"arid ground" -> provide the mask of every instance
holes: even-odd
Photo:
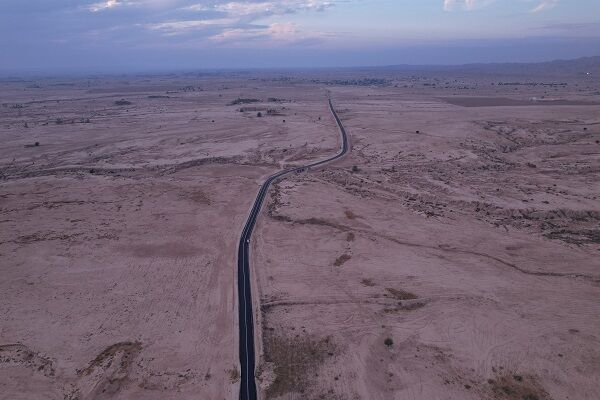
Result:
[[[239,372],[237,346],[236,250],[240,232],[262,179],[280,169],[324,158],[338,151],[340,138],[326,101],[329,92],[350,137],[352,151],[343,161],[278,181],[270,192],[252,243],[259,388],[264,399],[475,399],[522,400],[597,399],[600,388],[600,80],[588,75],[494,75],[471,72],[362,71],[280,72],[77,78],[2,79],[0,92],[0,399],[237,399]]]

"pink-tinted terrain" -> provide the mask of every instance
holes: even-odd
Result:
[[[259,396],[266,399],[490,399],[523,400],[596,399],[600,386],[600,81],[586,74],[541,75],[509,70],[503,75],[472,71],[400,71],[380,70],[204,75],[6,80],[0,81],[0,296],[0,399],[237,399],[239,378],[236,282],[237,240],[262,179],[280,169],[323,159],[338,151],[340,137],[327,105],[328,91],[350,138],[352,151],[340,162],[278,181],[270,192],[254,234],[252,260]]]

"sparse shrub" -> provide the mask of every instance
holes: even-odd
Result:
[[[131,105],[132,103],[132,102],[122,99],[114,102],[114,104],[118,106],[122,106]]]
[[[336,347],[330,338],[318,338],[310,336],[283,337],[274,335],[272,327],[267,327],[264,332],[265,361],[273,364],[274,379],[265,392],[265,398],[269,399],[276,398],[289,397],[289,394],[301,393],[309,389],[312,385],[321,365],[336,354]]]
[[[393,346],[394,342],[393,343],[393,339],[388,337],[384,341],[384,345],[389,348]]]
[[[247,104],[260,102],[260,100],[259,99],[251,98],[238,98],[227,104],[231,106],[232,105]]]
[[[536,164],[530,162],[529,161],[526,165],[531,168],[537,168]]]
[[[64,122],[62,118],[56,118],[55,123],[58,125],[62,124]]]
[[[359,170],[358,166],[357,165],[353,165],[352,168],[352,172],[358,172]]]
[[[386,288],[386,291],[394,298],[398,300],[413,300],[418,298],[419,297],[410,292],[404,290],[392,288]]]
[[[375,284],[372,280],[368,278],[365,278],[361,280],[361,284],[368,287],[372,287],[376,285]]]
[[[339,267],[351,259],[351,256],[347,254],[344,254],[340,256],[334,261],[334,266]]]
[[[260,117],[258,118],[262,117],[262,113],[260,112],[258,112],[257,115],[257,117]]]
[[[548,393],[532,377],[527,378],[520,375],[505,375],[500,377],[496,380],[490,379],[488,381],[494,394],[495,394],[494,398],[506,398],[524,400],[538,400],[548,398]]]
[[[36,141],[34,144],[35,147],[36,145],[36,147],[40,145],[40,143]]]
[[[231,382],[232,383],[236,383],[240,378],[240,374],[236,367],[232,368],[234,369],[229,370],[229,378]]]

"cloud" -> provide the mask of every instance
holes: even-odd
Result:
[[[488,5],[494,2],[496,0],[444,0],[443,5],[445,11],[451,11],[458,5],[462,6],[463,9],[470,10],[483,7]]]
[[[280,0],[278,1],[259,1],[255,2],[241,1],[237,1],[219,2],[208,5],[201,3],[191,5],[183,8],[186,10],[195,11],[216,11],[239,17],[250,16],[258,16],[281,15],[294,13],[302,11],[322,11],[334,5],[335,1],[315,0]]]
[[[325,34],[313,32],[304,32],[298,24],[287,21],[276,21],[265,24],[260,22],[266,18],[275,16],[279,17],[302,12],[322,12],[343,0],[298,0],[244,1],[217,1],[197,3],[185,4],[177,9],[190,19],[175,19],[153,23],[139,24],[144,28],[158,32],[165,36],[174,36],[193,35],[198,39],[203,38],[215,42],[221,42],[234,43],[262,38],[275,42],[295,43],[300,42],[319,41]]]
[[[138,9],[161,9],[159,8],[167,9],[177,7],[178,4],[187,3],[191,2],[188,0],[118,0],[104,0],[99,2],[94,3],[84,6],[83,8],[94,13],[105,11],[112,9],[122,8],[126,7]]]
[[[553,8],[558,5],[559,1],[560,0],[542,0],[536,7],[531,10],[532,13],[536,13],[544,11]]]
[[[226,18],[221,18],[219,19],[212,19],[190,20],[173,21],[147,24],[142,25],[148,29],[162,32],[167,35],[171,36],[185,33],[186,31],[201,30],[209,27],[220,26],[225,27],[238,22],[234,19]]]
[[[497,0],[443,0],[443,7],[445,11],[453,11],[457,6],[465,10],[472,10],[484,7],[489,5],[495,2]],[[560,0],[524,0],[528,2],[537,1],[539,4],[529,11],[535,13],[547,10],[553,8],[558,5]]]
[[[293,44],[304,44],[319,43],[328,35],[321,32],[312,32],[308,33],[303,30],[298,24],[290,22],[271,23],[266,26],[255,26],[244,28],[227,29],[218,34],[212,36],[210,39],[217,42],[225,42],[234,44],[238,44],[249,40],[268,39],[272,42],[277,43],[284,43],[288,45]]]
[[[93,12],[97,12],[112,8],[114,8],[123,5],[123,3],[118,0],[105,0],[107,1],[97,2],[99,3],[94,3],[88,6],[87,9]]]

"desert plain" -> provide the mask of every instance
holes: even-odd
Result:
[[[521,400],[598,399],[600,382],[600,80],[595,73],[560,66],[538,70],[382,69],[220,72],[162,75],[2,78],[0,88],[0,399],[238,399],[237,243],[262,180],[275,172],[327,158],[339,151],[340,135],[326,103],[331,98],[349,136],[352,151],[340,161],[280,179],[271,189],[253,236],[251,255],[259,396],[265,399],[492,399]]]

